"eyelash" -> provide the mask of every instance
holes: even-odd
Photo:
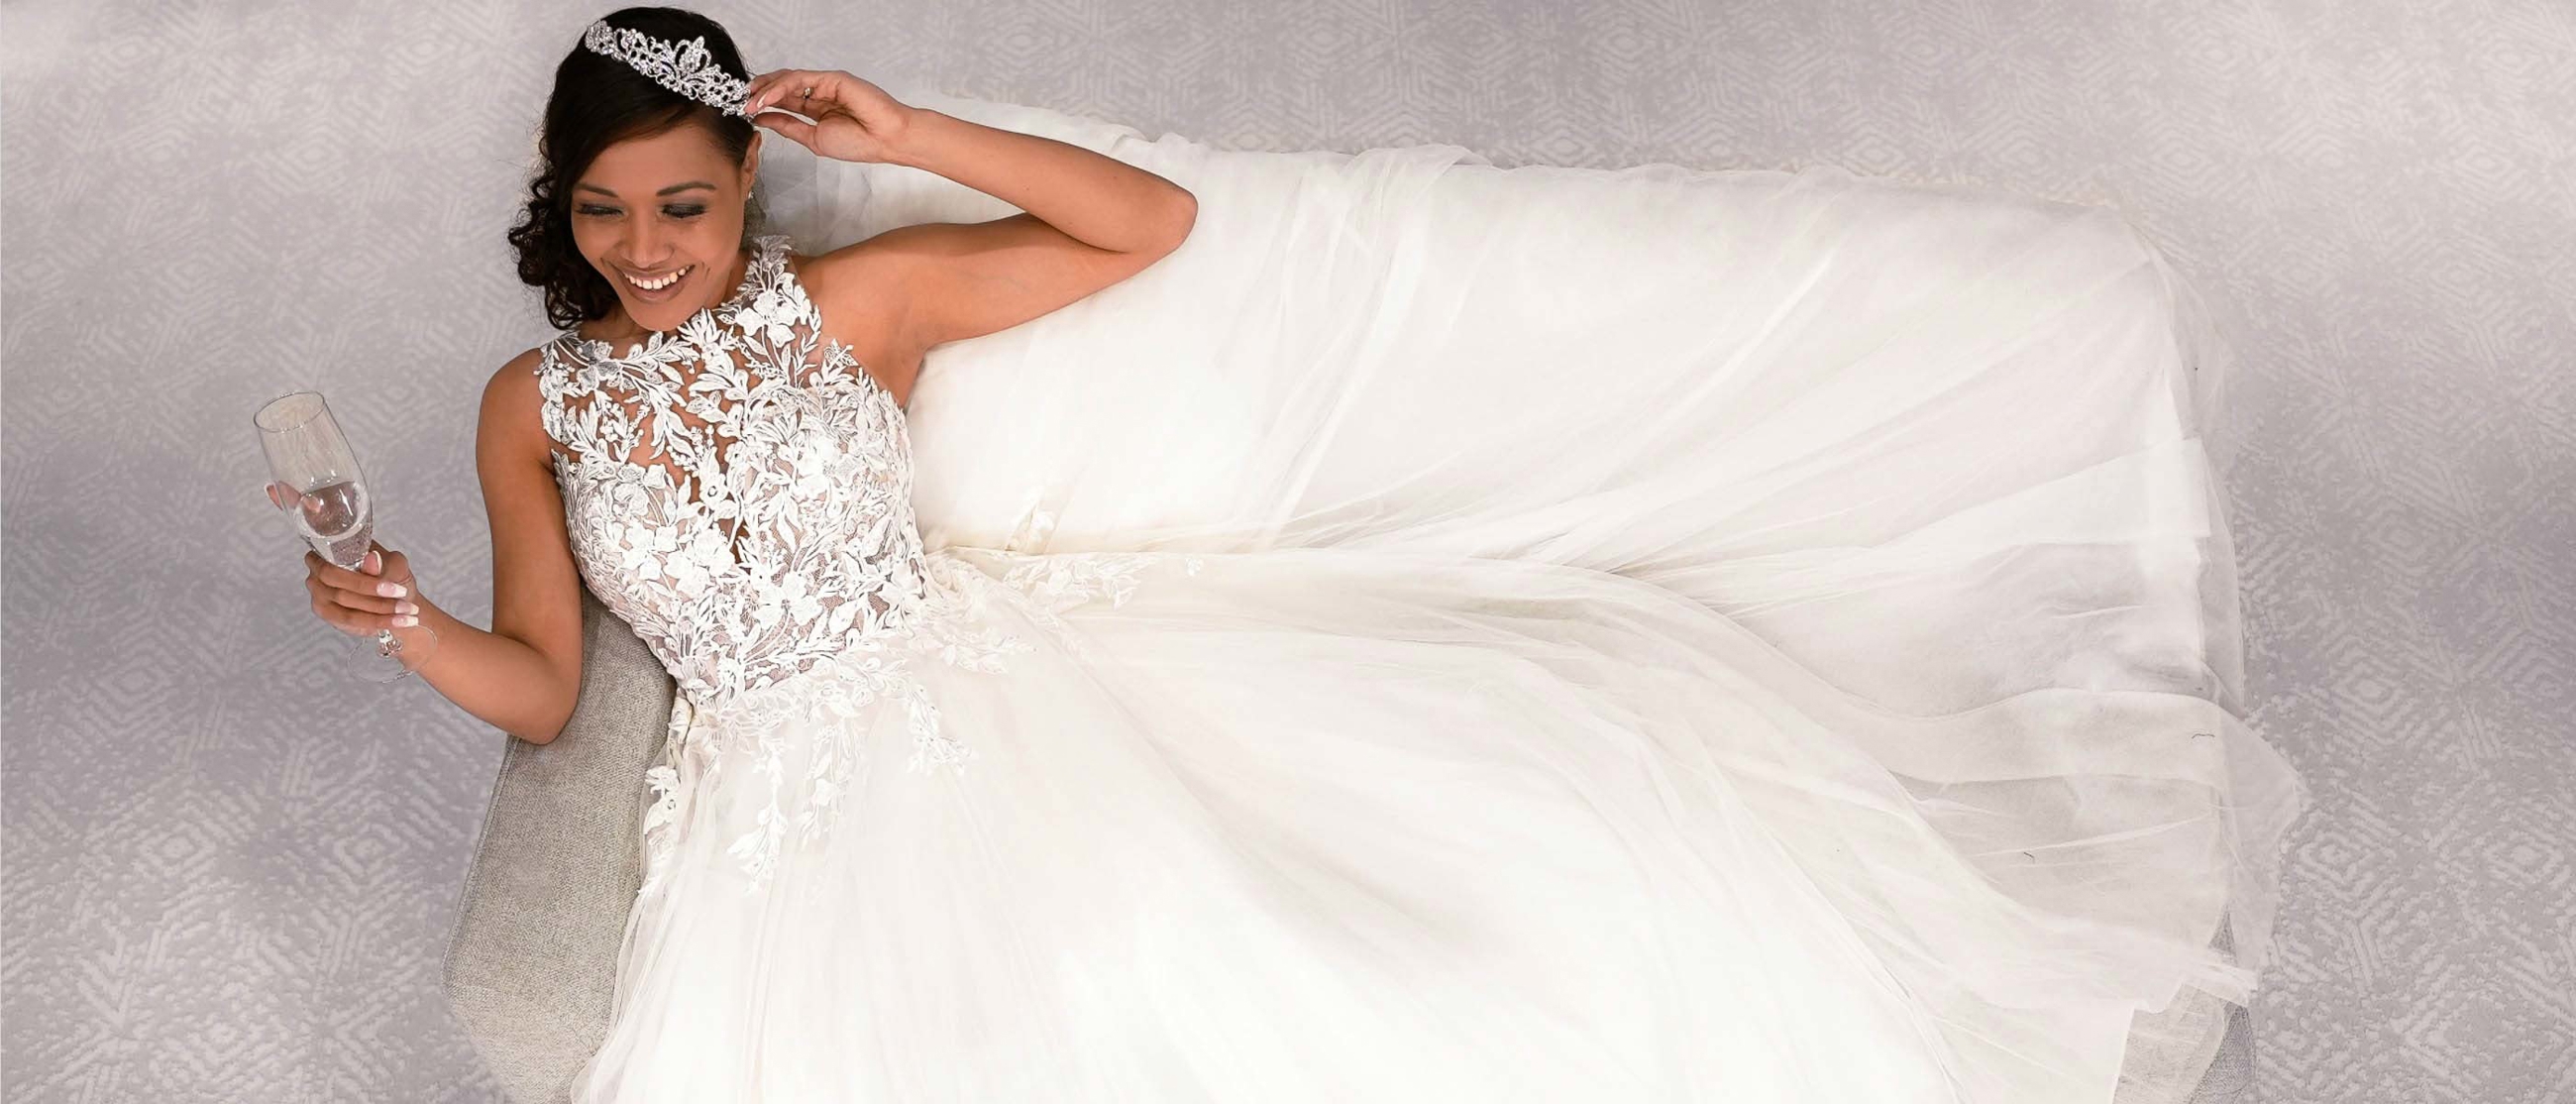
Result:
[[[674,218],[689,219],[697,217],[705,213],[705,208],[694,206],[665,208]],[[587,216],[602,217],[617,214],[617,209],[588,205],[583,205],[576,208],[576,213]]]

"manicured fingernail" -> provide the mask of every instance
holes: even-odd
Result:
[[[397,627],[410,627],[417,624],[417,618],[413,616],[396,616],[391,619],[393,625]]]
[[[416,605],[407,601],[397,601],[393,610],[398,614],[416,614],[420,611]]]
[[[400,584],[387,582],[379,583],[377,588],[380,596],[397,597],[404,597],[407,592],[405,587]]]

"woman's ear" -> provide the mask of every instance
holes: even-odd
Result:
[[[743,244],[748,245],[752,237],[760,232],[766,221],[759,199],[754,190],[758,173],[761,143],[765,136],[756,131],[746,149],[741,168],[741,186],[744,205],[742,230]]]

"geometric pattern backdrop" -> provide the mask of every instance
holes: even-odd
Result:
[[[2278,959],[2255,1003],[2257,1097],[2272,1102],[2576,1100],[2576,5],[2567,0],[2385,0],[2205,3],[1814,0],[1452,3],[908,0],[881,3],[708,3],[757,68],[832,68],[1179,133],[1223,148],[1336,149],[1451,141],[1509,165],[1793,168],[1810,164],[2118,206],[2208,300],[2240,358],[2219,435],[2238,450],[2225,480],[2242,566],[2250,717],[2314,785],[2317,806],[2291,833]],[[249,413],[269,396],[309,386],[329,394],[380,489],[384,542],[413,556],[423,591],[470,623],[489,624],[489,546],[471,457],[477,397],[491,370],[550,331],[505,249],[551,67],[605,4],[8,1],[0,95],[0,658],[0,888],[7,1100],[494,1101],[498,1096],[440,994],[440,953],[505,738],[416,681],[370,687],[330,667],[347,644],[308,612],[297,540],[266,504]]]

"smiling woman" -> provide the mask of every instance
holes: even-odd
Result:
[[[687,12],[634,8],[596,26],[560,73],[528,253],[566,332],[504,366],[487,389],[478,448],[494,542],[493,633],[447,628],[423,681],[534,745],[556,740],[583,685],[582,584],[647,648],[674,689],[653,764],[632,771],[636,835],[596,861],[638,860],[603,1038],[555,1101],[1562,1100],[2109,1104],[2138,1018],[2194,992],[2243,1001],[2255,968],[2209,939],[2229,907],[2256,933],[2270,913],[2269,850],[2297,779],[2226,706],[2231,648],[2205,649],[2203,627],[2232,625],[2232,566],[2195,440],[2161,266],[2111,219],[1866,186],[1846,176],[1464,171],[1458,146],[1276,155],[1129,146],[1211,198],[1106,153],[902,103],[848,72],[791,68],[745,78],[719,28]],[[913,167],[1021,211],[983,222],[905,222],[812,258],[752,222],[758,133],[831,158]],[[988,401],[924,403],[921,503],[906,390],[920,349],[1020,325],[973,375]],[[933,507],[981,479],[1001,505],[944,530]]]
[[[675,328],[679,321],[720,299],[735,283],[707,275],[739,276],[750,237],[758,229],[759,209],[752,195],[760,136],[748,120],[671,93],[615,58],[576,48],[560,62],[538,144],[541,168],[533,177],[521,220],[509,233],[521,279],[543,290],[545,313],[557,327],[609,319],[612,337]],[[713,61],[739,73],[743,62],[721,29],[705,39]],[[634,285],[627,277],[659,278],[690,268],[680,285],[655,291]]]

